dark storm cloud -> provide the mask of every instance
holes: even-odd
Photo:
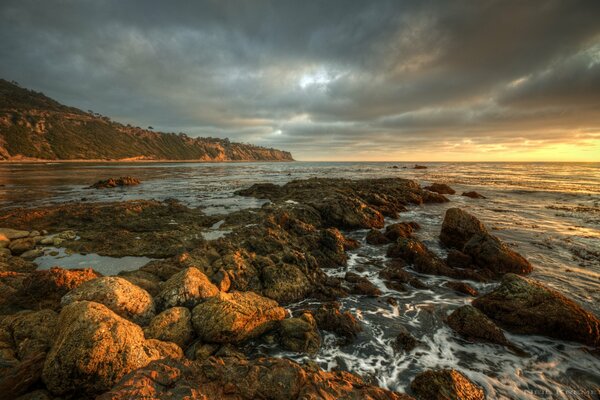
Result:
[[[123,1],[4,1],[0,6],[0,76],[41,91],[65,103],[100,112],[124,122],[195,135],[228,136],[234,139],[287,148],[299,158],[350,158],[362,151],[394,155],[412,151],[430,151],[435,159],[455,148],[508,149],[555,143],[589,143],[597,140],[600,127],[600,5],[595,1],[347,1],[205,1],[201,2]]]

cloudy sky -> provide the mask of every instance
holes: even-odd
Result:
[[[0,77],[40,91],[68,105],[99,112],[121,122],[197,136],[216,136],[289,150],[301,160],[600,160],[600,1],[478,1],[280,1],[165,1],[81,0],[65,1],[1,0],[0,5]]]

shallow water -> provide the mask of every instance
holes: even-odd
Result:
[[[296,163],[167,164],[106,164],[0,165],[0,208],[31,206],[67,201],[99,201],[147,198],[161,199],[176,198],[189,205],[204,207],[206,213],[220,214],[243,208],[261,206],[265,201],[235,196],[233,192],[257,182],[284,183],[291,180],[312,177],[374,178],[395,176],[416,179],[419,183],[442,182],[450,184],[457,192],[475,190],[487,196],[488,200],[475,200],[457,195],[449,196],[451,203],[412,207],[400,216],[401,221],[418,221],[423,228],[416,235],[441,256],[444,252],[437,240],[445,208],[459,206],[478,216],[490,230],[530,260],[535,268],[532,277],[560,290],[600,315],[600,163],[429,163],[424,171],[412,169],[413,163]],[[470,301],[441,286],[446,278],[421,276],[433,289],[403,293],[387,289],[377,278],[377,272],[385,260],[384,249],[366,245],[364,240],[365,230],[349,233],[363,242],[363,247],[352,252],[347,269],[327,272],[342,275],[348,270],[361,270],[385,292],[379,300],[353,296],[343,300],[343,305],[357,313],[364,322],[365,330],[354,344],[339,348],[331,336],[325,336],[325,344],[315,360],[325,367],[347,369],[375,379],[380,385],[402,391],[418,371],[426,367],[454,366],[486,388],[490,398],[541,399],[597,398],[592,390],[600,388],[600,359],[581,349],[580,345],[531,336],[508,335],[509,339],[529,352],[532,357],[520,357],[498,346],[468,343],[453,334],[443,323],[443,318],[455,308]],[[130,174],[144,181],[141,185],[124,189],[92,190],[86,188],[98,179]],[[407,354],[394,354],[391,343],[402,324],[422,341],[422,346]],[[388,296],[398,299],[399,308],[392,307],[385,301]],[[494,286],[471,283],[481,291],[490,290]],[[216,225],[214,235],[223,234]],[[298,304],[290,308],[303,308],[307,304]],[[294,354],[278,353],[296,359]]]

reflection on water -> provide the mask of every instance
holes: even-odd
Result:
[[[412,170],[413,163],[293,163],[169,164],[81,164],[25,165],[0,164],[0,209],[68,201],[95,201],[176,198],[189,205],[203,207],[207,213],[219,214],[242,208],[261,206],[265,201],[235,196],[234,191],[257,182],[284,183],[293,179],[316,177],[374,178],[379,177],[401,177],[415,179],[420,183],[443,182],[450,184],[459,194],[450,196],[451,203],[413,207],[399,217],[404,221],[418,221],[422,227],[417,236],[441,256],[444,252],[437,239],[445,210],[453,206],[462,207],[480,218],[490,230],[530,260],[534,266],[533,277],[565,293],[600,315],[600,163],[431,163],[426,170]],[[363,321],[365,329],[354,344],[338,348],[333,337],[327,336],[316,361],[328,368],[342,368],[373,377],[383,386],[400,390],[406,387],[416,372],[426,367],[454,366],[486,388],[491,398],[539,399],[595,398],[590,389],[600,388],[600,361],[574,344],[532,336],[509,335],[509,339],[529,351],[533,357],[522,358],[493,345],[467,343],[449,330],[442,320],[450,311],[470,300],[440,286],[446,278],[421,276],[433,289],[403,293],[387,289],[376,275],[385,260],[384,249],[368,246],[363,240],[363,246],[351,253],[348,269],[367,275],[385,294],[377,300],[354,295],[342,300],[344,307],[355,311]],[[129,260],[115,261],[88,255],[79,260],[74,256],[40,260],[42,268],[61,263],[65,266],[92,266],[111,265],[114,270],[135,268]],[[408,354],[394,354],[391,343],[401,324],[407,327],[423,344]],[[144,182],[139,186],[109,190],[92,190],[86,188],[99,179],[132,174]],[[488,200],[475,200],[461,196],[463,190],[483,193]],[[226,234],[216,223],[210,232],[216,236]],[[384,300],[389,297],[397,298],[399,307],[392,306]],[[357,231],[349,234],[362,241],[366,232]],[[481,291],[490,290],[490,285],[472,283]],[[346,269],[327,271],[342,276]],[[307,303],[299,303],[292,308],[306,307]],[[578,390],[577,394],[569,394],[567,390]],[[295,354],[279,354],[297,358]]]

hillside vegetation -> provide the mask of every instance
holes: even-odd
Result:
[[[47,160],[125,160],[129,159],[223,161],[294,160],[289,152],[247,144],[231,142],[227,139],[209,138],[191,138],[184,134],[164,133],[117,123],[102,115],[63,105],[41,93],[22,88],[13,83],[0,79],[0,160],[40,159]]]

